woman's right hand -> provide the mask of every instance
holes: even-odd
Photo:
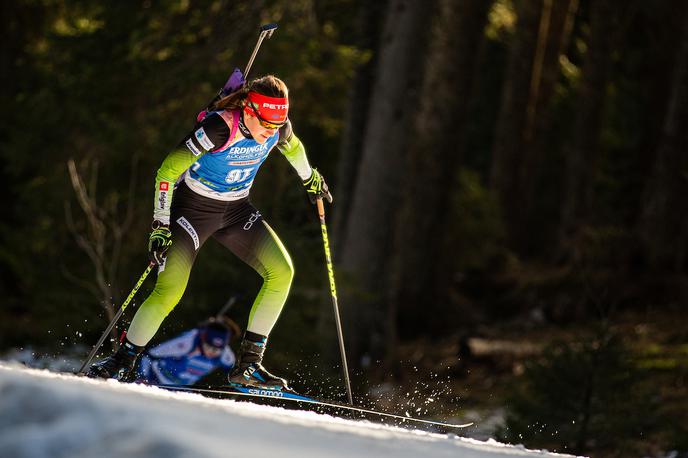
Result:
[[[148,252],[150,261],[158,265],[163,264],[165,260],[167,251],[171,245],[171,232],[168,225],[164,224],[157,220],[154,220],[152,224],[152,231],[149,237]]]

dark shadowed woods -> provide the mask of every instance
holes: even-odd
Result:
[[[32,347],[58,357],[78,344],[91,346],[144,267],[155,169],[234,68],[245,66],[261,23],[279,22],[279,30],[261,48],[251,76],[274,72],[290,85],[292,122],[312,161],[326,177],[336,199],[328,213],[344,329],[356,393],[376,401],[375,389],[391,386],[391,399],[411,384],[439,375],[449,390],[464,392],[457,408],[484,412],[506,409],[500,434],[509,441],[600,456],[664,456],[672,450],[687,454],[688,326],[684,317],[688,288],[688,9],[684,2],[560,0],[435,0],[244,2],[178,0],[169,2],[16,1],[2,3],[0,178],[4,186],[0,224],[0,347]],[[272,338],[271,361],[300,375],[302,385],[338,383],[338,355],[317,218],[289,164],[274,154],[256,179],[251,198],[279,233],[294,258],[297,273],[291,296]],[[232,293],[243,297],[231,314],[245,320],[260,278],[212,242],[198,258],[186,295],[161,330],[160,340],[215,313]],[[640,421],[626,421],[650,410]]]

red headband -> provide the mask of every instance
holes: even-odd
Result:
[[[254,91],[249,91],[247,98],[247,105],[251,107],[262,120],[276,124],[281,124],[286,122],[289,108],[288,99],[281,97],[271,97],[260,94]]]

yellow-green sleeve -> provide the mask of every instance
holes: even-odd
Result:
[[[277,146],[278,149],[287,159],[303,181],[307,180],[312,175],[312,170],[308,160],[304,146],[297,136],[292,132],[290,123],[285,132],[280,132],[280,140]]]
[[[170,220],[170,210],[172,201],[174,186],[179,178],[202,154],[194,155],[187,147],[182,144],[167,155],[157,172],[155,183],[154,214],[154,220],[158,220],[165,224],[169,224]]]

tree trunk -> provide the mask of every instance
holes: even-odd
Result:
[[[450,201],[463,155],[463,140],[472,88],[476,77],[475,67],[490,4],[483,0],[444,0],[440,2],[441,11],[433,30],[433,35],[418,113],[415,121],[417,136],[410,154],[408,169],[414,172],[406,188],[405,204],[398,218],[393,281],[387,303],[397,305],[408,326],[430,326],[445,319],[448,312],[446,286],[454,270],[446,267],[453,265],[455,254],[445,249],[447,239],[453,236],[447,232],[448,221],[452,218]],[[389,321],[387,358],[391,360],[394,353],[398,323]],[[412,333],[413,329],[401,329],[406,334]],[[420,314],[426,322],[417,321]]]
[[[521,219],[516,231],[517,246],[524,252],[535,253],[546,248],[543,243],[546,227],[546,222],[536,207],[539,185],[548,153],[552,150],[549,133],[556,118],[552,112],[553,98],[556,86],[561,76],[561,57],[568,47],[578,7],[578,0],[544,0],[539,23],[538,42],[532,71],[528,106],[526,108],[526,122],[524,134],[523,154],[518,177],[521,190],[519,212]],[[556,221],[556,216],[550,219]]]
[[[371,58],[357,68],[350,91],[348,110],[339,155],[335,195],[332,217],[328,222],[331,228],[333,262],[338,263],[344,246],[344,233],[355,191],[358,168],[363,150],[363,142],[366,134],[367,118],[378,59],[375,51],[378,47],[384,23],[384,12],[388,1],[360,2],[358,17],[357,48],[371,52]],[[335,327],[334,318],[330,306],[322,306],[318,321],[318,333],[321,337],[321,356],[334,363],[339,360],[340,356],[337,345],[332,342],[332,331]],[[347,302],[342,302],[342,315],[347,316],[349,308]],[[323,296],[323,303],[330,303],[329,289]],[[347,347],[351,340],[347,334]]]
[[[532,231],[533,225],[541,224],[538,218],[533,218],[536,189],[543,156],[547,150],[546,138],[553,117],[547,115],[557,81],[560,75],[560,56],[568,44],[578,4],[577,0],[556,1],[552,0],[524,0],[516,4],[518,16],[517,35],[511,52],[510,63],[505,82],[502,105],[495,138],[491,184],[497,192],[511,240],[518,251],[531,252],[535,240],[539,241],[538,231]]]
[[[565,178],[561,210],[560,239],[562,254],[567,257],[575,256],[575,244],[573,240],[590,215],[591,210],[594,179],[598,172],[598,163],[599,145],[603,111],[606,98],[606,87],[610,77],[612,45],[612,37],[614,29],[613,8],[610,2],[604,0],[591,3],[590,32],[587,44],[588,51],[583,67],[581,80],[577,98],[576,117],[570,147],[565,148]]]
[[[678,45],[673,75],[672,87],[667,107],[662,135],[657,151],[656,161],[646,187],[639,228],[640,235],[644,243],[647,258],[655,268],[667,268],[679,272],[685,271],[686,263],[688,232],[688,148],[688,11],[684,13],[681,39]]]
[[[386,1],[378,2],[363,2],[358,13],[358,21],[360,30],[358,42],[358,48],[372,52],[372,57],[357,69],[350,92],[347,120],[343,134],[342,142],[338,164],[336,203],[332,227],[335,251],[334,256],[337,261],[341,252],[340,248],[344,242],[344,233],[356,184],[358,166],[360,162],[363,149],[363,141],[366,134],[367,120],[366,115],[369,110],[370,99],[375,76],[375,71],[378,61],[377,56],[374,52],[378,47],[382,28]]]
[[[514,4],[517,15],[516,33],[512,40],[507,70],[502,91],[502,100],[496,126],[490,174],[490,186],[496,194],[501,207],[503,219],[511,240],[515,242],[517,229],[521,223],[522,185],[520,181],[527,117],[527,112],[525,108],[529,106],[532,74],[538,36],[540,12],[542,0],[515,0]]]
[[[392,0],[388,5],[384,30],[380,45],[375,83],[366,120],[367,124],[353,197],[343,233],[341,259],[346,300],[349,308],[347,323],[352,360],[355,366],[361,356],[374,350],[373,358],[379,356],[384,345],[384,323],[386,319],[382,301],[386,294],[388,271],[388,259],[394,237],[394,225],[401,189],[407,181],[405,166],[407,144],[410,139],[413,115],[421,78],[419,68],[423,68],[426,39],[433,4],[420,0]]]

